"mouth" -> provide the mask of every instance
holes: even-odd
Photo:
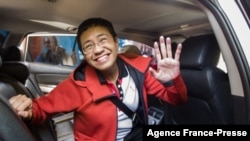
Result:
[[[110,55],[107,54],[103,55],[99,57],[98,57],[94,60],[100,64],[108,61],[109,56]]]

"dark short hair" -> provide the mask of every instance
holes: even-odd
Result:
[[[80,37],[84,31],[85,32],[88,29],[92,27],[101,26],[106,28],[109,32],[113,38],[115,41],[115,39],[117,36],[114,30],[113,26],[111,22],[105,19],[101,18],[90,18],[86,20],[85,20],[80,24],[78,28],[76,40],[77,40],[79,50],[82,52],[81,42],[80,41]]]
[[[58,40],[56,36],[44,36],[43,40],[45,41],[46,38],[50,39],[49,38],[51,37],[53,41],[54,41],[57,46],[59,46]]]

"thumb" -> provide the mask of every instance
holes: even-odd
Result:
[[[29,117],[30,113],[28,113],[32,111],[30,110],[28,111],[18,111],[18,113],[17,114],[24,119],[28,119],[26,120],[30,119],[30,115]]]
[[[156,78],[157,75],[157,71],[151,67],[149,67],[149,72]]]

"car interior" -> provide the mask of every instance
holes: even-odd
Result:
[[[148,99],[149,107],[156,107],[164,112],[164,117],[160,124],[165,125],[219,125],[246,124],[250,117],[247,111],[247,106],[248,102],[246,93],[248,89],[243,86],[240,74],[243,70],[238,68],[237,61],[233,59],[235,54],[231,52],[230,48],[235,45],[228,43],[218,22],[211,12],[217,3],[212,1],[188,0],[157,0],[153,1],[147,0],[128,0],[124,1],[110,0],[97,1],[77,0],[72,1],[64,0],[42,0],[38,1],[28,0],[19,1],[11,0],[0,2],[0,28],[8,31],[6,34],[0,31],[0,108],[1,112],[0,117],[0,140],[7,141],[17,140],[24,141],[73,141],[73,113],[61,113],[49,118],[43,125],[32,125],[20,118],[11,107],[8,101],[10,97],[22,93],[33,99],[38,98],[49,92],[58,84],[62,81],[74,70],[75,66],[52,65],[28,60],[28,51],[27,50],[28,36],[39,34],[39,35],[46,34],[56,35],[63,34],[75,35],[77,31],[77,27],[81,21],[90,17],[103,17],[109,19],[113,24],[119,38],[133,41],[141,43],[151,47],[153,46],[154,41],[158,41],[159,36],[171,37],[172,43],[172,50],[175,51],[177,43],[182,43],[183,47],[180,58],[180,66],[181,74],[187,86],[188,94],[188,101],[180,106],[173,106],[164,102],[157,98],[149,96]]]
[[[6,131],[0,133],[1,137],[1,140],[14,140],[18,138],[22,140],[28,140],[30,141],[39,139],[42,140],[56,140],[56,136],[52,121],[49,118],[43,125],[28,126],[29,124],[24,121],[19,117],[16,115],[15,111],[13,111],[8,101],[9,98],[18,94],[24,94],[29,97],[31,98],[35,98],[39,96],[37,91],[34,91],[33,86],[35,85],[26,85],[25,87],[26,79],[27,81],[30,73],[27,64],[20,62],[13,62],[3,63],[1,60],[0,76],[1,75],[0,82],[1,80],[1,90],[0,88],[1,93],[0,98],[1,96],[1,111],[2,113],[0,117],[4,124],[1,124],[1,131]],[[16,123],[10,126],[10,123],[14,123],[12,122]]]
[[[183,48],[182,55],[180,59],[181,65],[181,71],[184,80],[187,86],[189,95],[188,102],[180,106],[175,107],[163,102],[156,98],[150,98],[149,102],[150,106],[157,107],[165,111],[168,110],[165,114],[162,124],[172,124],[176,125],[185,124],[233,124],[232,114],[232,110],[229,80],[227,74],[215,66],[217,65],[220,53],[216,39],[212,33],[207,35],[195,36],[186,39],[182,44],[187,48]],[[2,61],[0,70],[2,86],[6,85],[6,88],[2,90],[6,95],[1,95],[3,101],[1,101],[5,108],[11,108],[7,101],[12,96],[21,93],[25,94],[29,97],[35,98],[44,95],[34,79],[34,73],[30,72],[30,67],[28,63],[18,61]],[[36,135],[36,138],[39,138],[43,140],[48,140],[43,138],[49,138],[55,140],[57,139],[54,124],[58,124],[63,117],[57,116],[60,118],[56,122],[50,119],[45,124],[38,126],[29,126],[16,116],[14,111],[9,111],[20,123],[20,128],[28,128],[32,130],[22,130],[22,131],[30,135]],[[72,115],[62,121],[68,120],[68,124],[72,119]],[[4,117],[10,113],[2,114]],[[10,133],[10,136],[5,139],[12,137]],[[32,134],[28,133],[32,131]],[[40,78],[47,79],[42,77]],[[10,119],[10,121],[14,119]]]
[[[184,80],[187,86],[189,97],[188,102],[180,106],[172,108],[173,123],[182,124],[205,124],[203,123],[212,124],[232,124],[232,98],[230,94],[230,86],[228,76],[225,72],[218,68],[216,66],[219,60],[220,52],[216,38],[213,34],[197,36],[186,39],[183,43],[184,47],[180,59],[181,71]]]

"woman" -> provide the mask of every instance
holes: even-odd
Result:
[[[57,38],[54,36],[45,36],[43,40],[44,40],[44,45],[47,51],[43,53],[42,53],[37,57],[35,61],[38,62],[43,62],[58,65],[71,65],[71,66],[75,64],[75,60],[71,56],[67,54],[65,49],[59,45]]]
[[[32,100],[23,95],[14,96],[9,100],[13,107],[22,118],[30,121],[30,123],[42,123],[48,117],[60,112],[69,112],[74,111],[74,136],[76,141],[90,140],[107,141],[122,141],[131,131],[134,126],[132,120],[126,114],[110,101],[110,98],[117,97],[131,110],[137,113],[143,122],[147,125],[147,110],[148,108],[147,95],[153,95],[173,105],[181,104],[187,100],[187,94],[186,87],[181,77],[179,59],[182,47],[181,44],[177,48],[174,59],[172,56],[171,47],[171,42],[168,37],[165,42],[164,37],[160,37],[160,48],[157,42],[154,45],[158,65],[157,71],[149,67],[150,63],[150,58],[142,57],[138,55],[134,55],[118,54],[118,39],[111,23],[105,19],[99,18],[91,18],[82,22],[78,29],[77,40],[79,47],[85,58],[81,64],[72,72],[68,78],[61,83],[47,95],[34,100]],[[169,86],[169,81],[172,82]]]

